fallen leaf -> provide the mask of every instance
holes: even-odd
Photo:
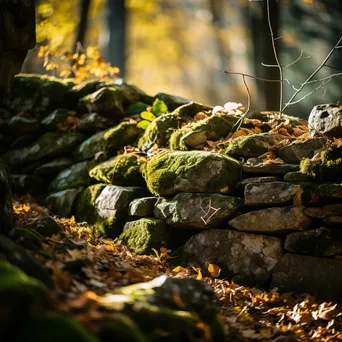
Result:
[[[218,266],[214,264],[209,264],[208,266],[208,270],[211,276],[214,278],[219,276],[221,272],[221,268]]]

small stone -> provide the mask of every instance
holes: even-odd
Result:
[[[278,207],[263,209],[246,213],[239,216],[228,222],[231,226],[240,231],[264,233],[289,232],[295,230],[305,230],[310,228],[312,220],[305,215],[303,211],[303,207],[296,207],[289,206],[285,207]]]
[[[191,101],[191,102],[186,103],[176,108],[175,111],[177,113],[182,117],[184,118],[189,117],[193,118],[194,117],[200,112],[212,112],[210,111],[214,108],[195,102]]]
[[[174,259],[177,264],[181,263],[198,266],[206,273],[209,264],[214,264],[219,266],[222,270],[221,275],[241,285],[256,285],[263,286],[270,279],[272,271],[282,256],[282,240],[276,237],[245,233],[229,230],[220,230],[215,229],[204,231],[194,236],[181,248],[174,254],[179,255],[179,259]]]
[[[280,292],[285,292],[310,293],[328,299],[341,300],[342,298],[341,288],[342,278],[342,261],[338,260],[308,256],[293,254],[285,254],[275,268],[273,272],[271,287],[275,287],[279,289]]]
[[[309,207],[304,209],[304,214],[309,217],[317,219],[322,219],[327,215],[324,212],[323,208],[315,207]]]
[[[119,240],[123,241],[138,254],[149,254],[153,253],[152,248],[159,251],[161,247],[168,248],[170,243],[169,231],[166,224],[162,221],[157,219],[151,218],[143,218],[136,221],[130,222],[125,225],[123,233],[119,236]]]
[[[321,104],[323,105],[318,105],[314,107],[309,116],[308,125],[310,131],[314,133],[318,133],[326,135],[330,137],[335,137],[337,138],[342,137],[342,106],[338,104]]]
[[[300,172],[301,171],[298,171],[294,172],[290,172],[285,174],[284,179],[285,182],[308,182],[311,180],[309,176]]]
[[[328,140],[325,138],[311,138],[313,139],[308,139],[304,141],[296,141],[288,145],[281,147],[278,151],[278,155],[285,163],[294,164],[300,163],[301,160],[307,158],[311,158],[320,150],[326,147]]]
[[[46,205],[48,206],[53,213],[62,217],[70,217],[72,214],[74,210],[76,203],[77,198],[80,192],[79,190],[72,189],[69,189],[61,191],[54,193],[48,196],[45,200]]]
[[[37,176],[49,179],[54,178],[57,174],[71,166],[73,162],[72,158],[65,157],[61,157],[45,164],[40,165],[39,167],[35,169],[34,174]]]
[[[342,217],[342,203],[337,203],[333,204],[325,205],[323,208],[323,210],[326,216],[336,216],[341,215]]]
[[[143,198],[139,198],[132,201],[129,206],[128,211],[128,212],[130,216],[143,217],[152,217],[155,204],[156,203],[158,198],[156,197],[145,197]]]
[[[330,226],[335,226],[340,227],[342,223],[342,216],[328,216],[330,217],[325,217],[322,222]]]
[[[91,113],[85,117],[80,120],[77,127],[79,131],[87,133],[94,133],[103,130],[107,129],[115,125],[115,121],[106,117],[100,115],[96,113]]]
[[[40,122],[35,118],[31,117],[27,117],[19,115],[15,115],[17,116],[13,116],[11,120],[9,121],[8,125],[11,131],[17,136],[32,134],[36,134],[39,133],[40,129]]]
[[[270,176],[266,177],[257,177],[247,178],[241,181],[236,185],[236,189],[240,191],[244,192],[245,188],[247,185],[248,184],[254,184],[263,183],[276,182],[281,180],[281,178],[279,177],[273,176]]]
[[[61,227],[51,216],[47,215],[39,215],[28,220],[25,224],[25,228],[32,229],[36,231],[41,235],[50,237],[63,231]]]
[[[218,194],[183,193],[182,193],[181,193],[172,198],[159,198],[155,206],[154,211],[155,216],[161,220],[165,220],[168,225],[178,228],[201,229],[208,229],[212,227],[216,227],[221,225],[236,215],[241,208],[243,203],[242,199],[236,197],[226,196]]]
[[[250,174],[273,175],[284,175],[290,172],[292,172],[299,171],[300,167],[299,165],[295,164],[265,164],[261,161],[256,158],[250,158],[247,162],[242,165],[242,169],[244,173]]]
[[[65,122],[69,115],[69,110],[65,108],[61,108],[54,110],[52,113],[45,117],[43,121],[42,120],[42,124],[47,130],[51,130],[54,131],[59,127],[63,126]]]
[[[340,184],[324,183],[326,184],[315,185],[313,188],[315,194],[320,198],[324,200],[330,199],[332,200],[337,199],[341,199],[342,197],[342,186],[341,182]]]
[[[12,144],[9,147],[9,149],[18,149],[26,147],[32,144],[36,141],[36,134],[34,135],[26,135],[20,136],[14,140]]]

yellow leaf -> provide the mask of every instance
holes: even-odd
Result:
[[[23,205],[23,209],[25,212],[29,212],[30,210],[30,206],[29,206],[25,204]]]
[[[71,216],[70,221],[69,219],[70,224],[75,224],[76,223],[75,218],[74,216]]]
[[[190,274],[190,272],[188,268],[185,268],[181,266],[179,266],[175,267],[172,271],[172,273],[176,273],[183,272],[187,274]]]
[[[196,273],[197,271],[197,275],[196,280],[202,280],[203,278],[202,273],[200,268],[197,268],[193,266],[191,266]]]
[[[208,266],[208,270],[212,277],[214,278],[219,276],[221,272],[221,268],[218,266],[214,264],[209,264]]]

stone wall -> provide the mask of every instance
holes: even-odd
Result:
[[[10,166],[12,187],[15,193],[29,193],[42,198],[53,213],[63,216],[75,216],[77,221],[93,224],[98,233],[123,240],[138,253],[143,254],[164,247],[172,249],[175,256],[174,263],[200,266],[205,274],[209,262],[222,268],[221,275],[237,283],[267,287],[277,287],[281,291],[309,292],[341,299],[342,271],[342,206],[340,121],[342,110],[338,105],[316,106],[310,116],[310,133],[306,121],[283,114],[268,112],[249,113],[239,130],[233,133],[243,110],[236,104],[218,110],[174,96],[161,93],[152,98],[136,87],[120,81],[108,82],[93,81],[76,85],[73,80],[62,81],[51,77],[32,75],[20,75],[15,79],[13,90],[1,109],[0,134],[3,160]],[[157,117],[151,123],[141,122],[140,112],[146,118]]]

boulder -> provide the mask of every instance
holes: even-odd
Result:
[[[37,141],[30,146],[25,148],[20,149],[16,149],[8,151],[3,157],[5,162],[7,162],[9,166],[19,166],[34,162],[43,160],[50,159],[61,156],[70,156],[74,148],[82,142],[85,138],[84,134],[78,133],[57,133],[49,132],[40,137]]]
[[[92,136],[83,142],[76,150],[74,154],[76,160],[80,161],[84,160],[91,159],[98,154],[103,154],[103,157],[108,159],[110,157],[116,155],[119,149],[127,145],[132,144],[136,141],[139,136],[143,131],[143,130],[137,127],[136,124],[128,122],[123,122],[118,125],[102,132],[96,134]]]
[[[48,179],[54,178],[55,176],[63,170],[68,168],[69,167],[73,164],[73,162],[72,158],[65,157],[61,157],[53,160],[50,162],[41,165],[36,168],[34,172],[34,175]]]
[[[141,166],[146,162],[144,157],[140,157],[136,154],[132,153],[125,154],[119,155],[111,159],[96,166],[89,171],[89,176],[97,181],[115,185],[141,186],[146,184],[141,172]]]
[[[152,248],[159,251],[161,247],[165,248],[170,247],[170,233],[168,228],[166,224],[161,220],[153,218],[143,218],[136,221],[129,222],[125,224],[123,234],[122,232],[118,239],[123,241],[138,254],[154,254]]]
[[[270,278],[273,269],[279,261],[282,255],[282,240],[278,238],[269,236],[245,233],[235,231],[214,229],[204,231],[194,236],[187,241],[184,246],[174,252],[176,258],[173,262],[198,266],[202,268],[203,272],[207,273],[208,265],[213,264],[218,265],[221,269],[221,275],[239,284],[264,286]]]
[[[8,124],[9,128],[14,135],[17,136],[27,135],[32,134],[36,134],[40,132],[40,123],[36,118],[23,116],[21,115],[17,115],[12,117]]]
[[[219,194],[180,193],[172,198],[159,198],[154,208],[154,213],[157,218],[166,221],[167,224],[173,227],[180,228],[184,228],[207,229],[213,227],[217,227],[225,223],[229,219],[233,218],[242,207],[243,200],[236,197],[226,196]]]
[[[41,215],[28,219],[25,224],[25,228],[31,229],[37,232],[41,235],[50,237],[56,234],[62,233],[63,231],[62,227],[50,216],[46,214],[42,215]]]
[[[224,194],[228,194],[232,192],[237,182],[241,180],[241,168],[240,163],[236,160],[227,156],[218,153],[201,151],[191,151],[187,152],[175,151],[163,151],[149,159],[144,175],[149,189],[154,195],[165,196],[175,194],[179,192],[201,192],[208,193],[215,192]]]
[[[76,205],[76,201],[80,191],[75,189],[68,189],[66,190],[60,191],[49,195],[45,200],[46,204],[53,213],[62,217],[69,217],[72,215]]]
[[[326,228],[322,227],[315,229],[301,232],[297,232],[291,233],[286,236],[285,245],[285,249],[290,252],[297,254],[307,254],[313,256],[319,256],[328,257],[342,254],[342,240],[333,230]]]
[[[316,133],[322,134],[331,137],[335,137],[337,138],[342,137],[342,106],[338,104],[322,104],[314,107],[311,112],[309,116],[308,125],[311,132]]]
[[[123,116],[124,112],[123,107],[123,97],[120,91],[113,87],[103,87],[95,92],[86,96],[80,100],[80,104],[85,106],[90,114],[91,113],[95,112],[103,116],[105,116],[111,119],[119,119]]]
[[[0,234],[5,234],[10,232],[12,228],[12,202],[10,182],[7,168],[0,157],[0,218],[1,216],[0,223]]]
[[[154,207],[157,201],[157,197],[145,197],[141,198],[138,198],[133,200],[129,205],[128,212],[130,216],[141,217],[149,217],[153,216]]]
[[[301,160],[307,158],[311,158],[322,149],[326,147],[328,140],[325,138],[313,138],[303,141],[296,141],[288,145],[281,147],[278,151],[278,156],[286,163],[293,164],[300,163]]]
[[[338,260],[301,255],[293,254],[285,254],[275,268],[273,272],[271,287],[276,287],[279,291],[284,292],[310,293],[322,297],[337,300],[342,300],[341,288],[342,280],[342,261]]]
[[[254,206],[257,205],[272,205],[276,206],[282,204],[290,203],[292,202],[296,205],[307,204],[311,201],[310,184],[294,184],[286,182],[270,182],[268,183],[251,183],[246,185],[244,193],[245,204]]]
[[[226,154],[232,155],[250,157],[257,157],[267,152],[269,148],[280,143],[283,140],[287,138],[282,135],[273,134],[265,133],[261,133],[259,134],[254,134],[246,136],[242,136],[234,139],[230,142],[226,150]]]
[[[304,207],[298,207],[288,206],[286,207],[278,207],[263,209],[246,213],[239,216],[229,221],[229,224],[236,229],[240,231],[264,233],[284,233],[292,231],[299,231],[311,228],[312,220],[303,213]]]
[[[66,169],[62,171],[53,179],[48,188],[48,192],[51,193],[73,188],[77,189],[81,189],[91,184],[93,180],[89,176],[89,170],[93,168],[97,161],[86,161],[84,162],[77,163]]]
[[[90,133],[92,134],[109,128],[114,126],[115,125],[115,121],[114,120],[100,115],[96,113],[91,113],[80,120],[77,127],[79,131],[86,133]]]

